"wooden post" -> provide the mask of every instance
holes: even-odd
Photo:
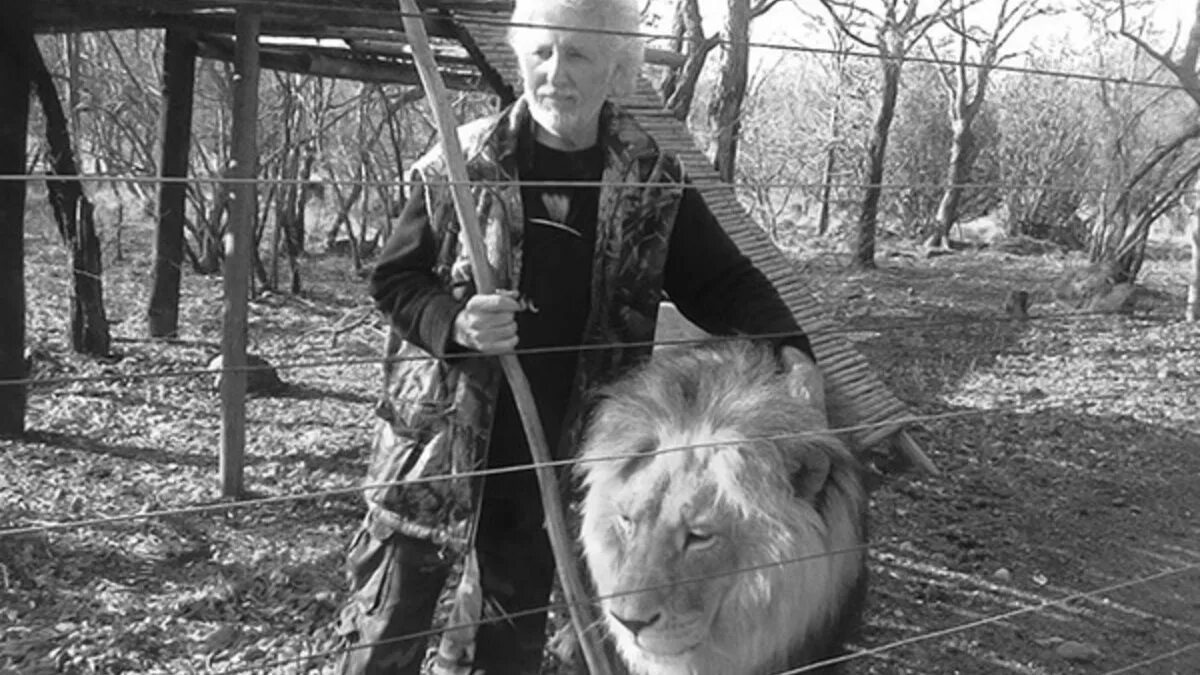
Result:
[[[190,36],[178,30],[168,29],[164,36],[162,93],[163,103],[160,121],[160,178],[179,179],[187,177],[194,99],[194,80],[197,46]],[[159,182],[158,216],[152,277],[152,287],[147,314],[149,336],[157,338],[178,337],[178,310],[180,293],[181,267],[183,262],[186,185],[178,180]]]
[[[557,478],[549,465],[551,455],[530,387],[516,355],[506,354],[498,357],[515,399],[534,462],[546,520],[546,527],[556,564],[556,569],[567,603],[569,614],[589,670],[594,675],[609,675],[612,671],[601,648],[593,642],[595,622],[572,550]],[[456,120],[430,45],[416,0],[399,0],[405,32],[412,50],[413,58],[433,111],[449,175],[454,208],[465,237],[478,293],[493,293],[496,289],[490,264],[487,259],[481,231],[469,186],[465,158],[458,139]]]
[[[224,282],[224,321],[222,345],[222,364],[226,371],[221,379],[222,421],[222,441],[220,464],[223,497],[238,498],[243,494],[243,472],[245,447],[246,359],[249,284],[254,222],[256,217],[256,188],[252,180],[257,174],[256,126],[257,120],[259,69],[258,39],[262,15],[255,9],[240,6],[237,11],[231,163],[226,175],[238,181],[222,187],[230,191],[231,201],[229,230],[225,237]]]
[[[24,218],[27,182],[18,180],[0,181],[0,380],[25,380],[27,373],[24,358],[26,299],[24,273]],[[15,3],[14,12],[8,15],[0,32],[0,87],[6,94],[0,102],[0,176],[24,176],[29,113],[30,76],[17,52],[27,34],[16,37],[31,30],[29,23],[30,3]],[[16,436],[24,433],[27,388],[22,384],[0,385],[0,436]]]

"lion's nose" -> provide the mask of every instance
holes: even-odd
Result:
[[[614,612],[610,612],[613,618],[628,629],[635,636],[644,629],[656,623],[661,617],[661,613],[657,613],[645,620],[633,618],[624,617]]]

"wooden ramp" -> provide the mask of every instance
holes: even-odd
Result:
[[[617,102],[632,113],[661,146],[675,153],[682,161],[686,171],[732,239],[772,281],[809,337],[827,381],[827,398],[832,426],[851,429],[847,434],[859,454],[870,448],[899,451],[918,471],[937,473],[936,469],[905,430],[908,410],[873,372],[865,359],[827,317],[791,264],[737,200],[733,187],[722,182],[686,125],[663,110],[663,102],[651,83],[643,77],[635,94]],[[502,25],[507,16],[490,9],[455,11],[454,16],[465,28],[491,66],[516,88],[520,86],[516,60],[506,41],[506,28]],[[660,332],[664,337],[676,337]]]

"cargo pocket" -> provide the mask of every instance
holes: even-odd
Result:
[[[378,630],[372,630],[368,623],[372,618],[377,616],[384,605],[387,597],[389,578],[393,576],[395,547],[373,536],[369,528],[365,526],[356,534],[347,554],[347,566],[351,589],[351,599],[344,608],[339,620],[338,633],[345,636],[356,635],[360,641],[369,641]]]

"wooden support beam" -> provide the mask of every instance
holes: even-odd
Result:
[[[164,36],[162,92],[163,102],[160,120],[160,152],[159,175],[163,178],[174,179],[185,178],[188,172],[194,93],[195,67],[197,45],[190,35],[169,29]],[[157,338],[178,338],[178,311],[180,294],[181,268],[183,263],[186,195],[187,185],[177,180],[170,180],[159,183],[158,216],[152,278],[152,288],[147,317],[149,336]]]
[[[514,88],[515,83],[506,81],[503,76],[490,61],[468,30],[452,17],[443,15],[437,22],[460,44],[481,74],[483,83],[499,97],[501,106],[508,106],[517,99],[517,94]]]
[[[356,56],[350,53],[338,57],[332,50],[295,49],[281,50],[260,50],[260,65],[262,69],[383,84],[392,84],[416,86],[421,83],[410,61]],[[203,35],[200,39],[200,57],[226,61],[234,61],[233,48],[223,36]],[[456,74],[446,73],[445,78],[448,86],[458,91],[476,91],[482,88],[480,77],[474,74]],[[464,69],[471,67],[469,63],[463,62]]]
[[[682,67],[686,61],[686,56],[675,51],[653,48],[647,48],[645,51],[645,63],[652,65],[659,65],[674,68]]]
[[[257,208],[255,184],[249,180],[257,176],[257,117],[258,107],[260,14],[253,8],[239,7],[237,15],[231,162],[226,175],[239,181],[224,187],[231,192],[230,228],[225,237],[224,285],[224,321],[222,345],[222,365],[226,369],[221,380],[222,422],[222,442],[220,464],[223,497],[235,498],[242,497],[245,444],[247,364],[246,354],[252,237]]]
[[[8,179],[0,182],[0,436],[17,436],[24,433],[27,389],[24,384],[2,384],[4,380],[24,380],[28,374],[24,358],[26,299],[24,273],[24,217],[27,182]],[[18,50],[32,33],[28,2],[17,2],[6,15],[0,34],[0,87],[6,94],[0,102],[0,175],[17,176],[26,174],[26,148],[29,114],[31,81]]]

